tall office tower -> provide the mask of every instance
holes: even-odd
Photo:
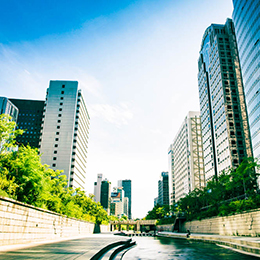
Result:
[[[205,186],[204,163],[203,156],[201,127],[200,112],[190,111],[184,120],[177,134],[174,139],[172,146],[172,156],[174,159],[174,163],[172,167],[173,177],[175,191],[175,200],[176,202],[183,197],[196,188],[201,188]]]
[[[24,130],[24,131],[23,135],[18,136],[16,139],[19,144],[28,145],[28,143],[31,147],[35,148],[39,148],[41,133],[42,120],[43,118],[44,101],[31,100],[19,99],[10,99],[11,102],[19,109],[19,113],[17,123],[17,127],[20,129]]]
[[[101,182],[101,183],[100,202],[102,207],[108,212],[106,213],[110,214],[110,209],[111,193],[111,183],[106,179]]]
[[[169,205],[169,191],[168,172],[162,172],[160,178],[160,180],[158,182],[158,204],[161,205]]]
[[[0,97],[0,114],[7,114],[11,116],[13,121],[17,122],[18,114],[19,110],[15,105],[15,104],[11,102],[11,100],[5,97]]]
[[[128,211],[127,215],[130,220],[132,218],[131,207],[131,203],[132,191],[131,193],[132,188],[132,184],[131,180],[127,180],[127,179],[125,180],[120,180],[118,181],[118,185],[119,187],[123,187],[124,192],[124,196],[128,198]]]
[[[82,93],[78,88],[78,81],[51,81],[47,91],[45,107],[43,118],[43,125],[42,136],[40,146],[40,151],[42,154],[42,161],[51,166],[55,171],[56,169],[63,170],[67,178],[69,187],[85,189],[86,175],[87,150],[88,146],[89,124],[89,117]]]
[[[175,203],[175,189],[174,172],[174,157],[173,150],[173,146],[172,143],[168,149],[168,166],[169,172],[168,176],[169,180],[169,203],[170,205],[174,205]]]
[[[222,25],[213,24],[207,28],[203,36],[198,64],[199,73],[198,74],[198,80],[202,128],[203,146],[206,182],[214,176],[218,176],[222,171],[231,168],[237,168],[243,158],[252,156],[252,151],[245,99],[235,34],[232,19],[227,19],[226,23]]]
[[[260,0],[233,0],[234,9],[233,14],[233,18],[236,35],[243,80],[248,114],[252,143],[254,157],[260,158],[260,87]]]
[[[94,182],[94,201],[96,202],[100,202],[101,189],[101,185],[103,177],[103,174],[97,174],[97,182]]]
[[[119,188],[114,188],[114,190],[115,191],[111,192],[111,201],[110,214],[119,217],[123,217],[121,216],[125,215],[124,210],[124,191],[122,187],[117,187]]]

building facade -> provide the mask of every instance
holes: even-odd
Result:
[[[5,97],[0,97],[0,114],[7,114],[11,116],[13,121],[16,122],[18,122],[17,121],[19,110],[15,105],[15,104],[11,102],[11,100]]]
[[[88,140],[89,130],[89,120],[90,120],[84,99],[80,89],[78,89],[78,81],[51,81],[47,92],[43,118],[43,124],[42,135],[40,145],[40,151],[42,155],[42,161],[50,166],[53,170],[63,170],[68,180],[68,185],[69,187],[85,189]]]
[[[169,205],[169,183],[168,172],[162,172],[160,176],[160,180],[158,182],[158,204],[161,205]]]
[[[33,100],[17,99],[10,99],[10,100],[19,110],[19,112],[17,122],[17,127],[20,129],[24,130],[24,131],[23,135],[17,136],[16,140],[17,140],[18,144],[27,145],[29,145],[34,148],[39,148],[41,135],[42,124],[44,105],[44,101]]]
[[[118,182],[118,186],[121,187],[123,187],[124,192],[124,196],[128,198],[128,204],[127,209],[128,207],[127,215],[130,220],[132,217],[131,209],[132,207],[132,181],[130,180],[119,180]]]
[[[101,182],[100,203],[107,212],[109,216],[110,213],[110,209],[111,193],[111,183],[106,179]]]
[[[169,172],[168,176],[169,180],[169,203],[170,205],[174,205],[175,203],[175,189],[174,172],[174,158],[173,149],[173,145],[171,144],[168,150],[168,166]]]
[[[244,91],[239,60],[235,33],[232,19],[228,19],[224,25],[213,24],[207,28],[203,36],[198,64],[198,80],[200,104],[203,145],[205,173],[206,182],[214,176],[218,176],[222,171],[226,171],[230,168],[237,168],[244,158],[252,156],[252,150]]]
[[[204,158],[202,146],[202,136],[201,127],[200,112],[194,111],[190,111],[184,120],[177,134],[174,139],[172,146],[172,156],[174,159],[174,163],[171,164],[174,184],[174,201],[177,202],[181,198],[188,194],[196,188],[202,188],[205,186],[204,163]]]
[[[234,27],[235,27],[239,55],[242,73],[248,114],[248,118],[250,127],[251,137],[254,157],[260,158],[260,0],[233,0],[234,9],[233,14]]]
[[[103,178],[103,174],[97,174],[97,182],[94,182],[94,201],[98,203],[99,202],[100,202],[101,189],[101,185]]]

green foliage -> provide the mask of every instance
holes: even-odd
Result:
[[[55,171],[51,169],[46,165],[42,165],[40,157],[37,149],[34,149],[29,146],[25,147],[21,146],[18,151],[7,151],[6,149],[2,149],[0,156],[0,196],[5,196],[32,205],[53,211],[67,216],[98,223],[96,224],[108,224],[108,218],[107,213],[100,204],[93,201],[93,196],[88,197],[82,189],[74,189],[67,187],[67,180],[65,175],[62,175],[62,171]],[[2,144],[7,144],[2,147],[9,147],[15,143],[15,136],[21,131],[13,130],[15,127],[15,122],[9,122],[10,118],[9,117],[1,115],[0,132],[0,136]]]
[[[255,159],[246,157],[236,170],[231,169],[227,172],[223,172],[217,179],[215,178],[208,182],[206,187],[200,190],[196,189],[186,196],[178,201],[178,210],[186,213],[187,220],[200,219],[219,215],[222,216],[257,208],[260,206],[259,197],[257,194],[257,175],[255,169],[259,169],[259,165]]]
[[[146,220],[161,219],[170,215],[170,209],[169,205],[165,205],[161,206],[157,204],[152,210],[148,212],[145,218]]]
[[[15,140],[16,136],[22,134],[23,132],[23,130],[15,130],[16,124],[17,123],[13,122],[11,116],[10,116],[6,114],[2,114],[1,116],[0,114],[0,153],[6,152],[7,148],[11,148],[15,146]]]

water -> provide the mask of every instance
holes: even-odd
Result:
[[[247,260],[260,259],[255,257],[247,255],[241,254],[237,252],[212,244],[194,241],[187,240],[166,238],[140,237],[134,237],[133,240],[137,241],[137,246],[131,249],[124,254],[123,260],[140,260],[138,259],[147,260],[211,260]]]

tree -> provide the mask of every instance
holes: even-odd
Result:
[[[15,130],[16,124],[13,120],[12,122],[12,117],[6,114],[1,114],[0,117],[0,153],[2,153],[4,152],[9,148],[15,147],[15,139],[17,135],[21,135],[23,132],[23,130],[17,129],[19,130]]]

